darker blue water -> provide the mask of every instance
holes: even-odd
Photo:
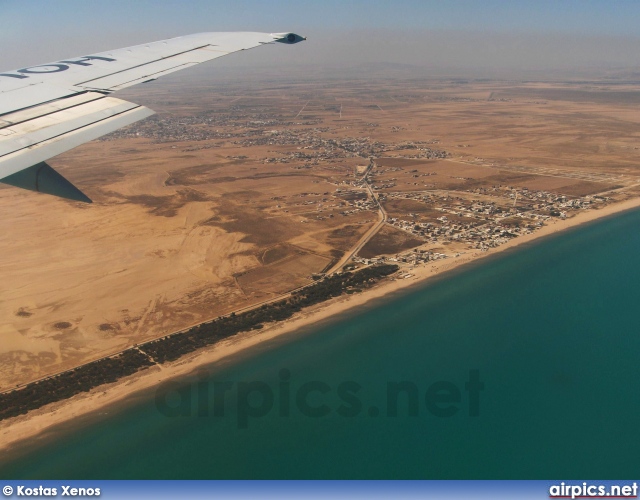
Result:
[[[0,462],[0,477],[23,478],[535,478],[630,477],[639,471],[640,373],[640,210],[582,228],[467,269],[420,290],[378,302],[375,307],[303,335],[273,342],[267,347],[209,369],[209,386],[198,386],[196,376],[181,381],[182,396],[191,393],[190,416],[168,417],[159,412],[152,392],[109,416],[78,422],[52,440]],[[248,428],[240,429],[243,396],[236,390],[240,382],[262,381],[261,394],[273,393],[273,406],[266,416],[248,418]],[[418,416],[408,416],[407,397],[399,398],[399,416],[387,416],[387,383],[407,380],[419,393]],[[306,400],[312,406],[326,405],[331,413],[321,417],[303,416],[295,395],[307,381],[318,381],[328,393],[312,392]],[[424,401],[430,387],[439,380],[447,383],[439,394],[454,401],[437,403],[437,408],[458,408],[454,416],[435,416]],[[465,386],[470,370],[478,370],[485,389],[479,393],[479,416],[469,416],[470,395]],[[213,416],[214,380],[235,383],[225,400],[224,417]],[[350,405],[338,393],[339,385],[350,381],[362,387]],[[246,401],[257,408],[267,403],[254,391]],[[356,404],[363,406],[357,416],[343,416],[338,413]],[[184,402],[174,390],[165,401],[172,406]],[[290,401],[290,416],[281,416],[280,399]],[[290,381],[282,381],[280,369],[290,370]],[[196,416],[207,409],[210,416]],[[370,416],[374,406],[379,416]]]

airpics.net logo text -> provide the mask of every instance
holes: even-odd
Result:
[[[478,417],[480,413],[480,394],[485,389],[478,369],[470,370],[463,383],[441,380],[425,384],[405,380],[387,381],[379,391],[383,404],[366,404],[365,399],[373,399],[371,389],[354,380],[330,383],[319,380],[295,381],[290,370],[283,368],[278,371],[277,381],[271,383],[259,380],[245,381],[213,380],[205,369],[198,373],[198,380],[190,384],[171,381],[161,384],[155,392],[155,406],[160,413],[169,418],[192,417],[219,417],[234,416],[239,430],[248,428],[251,420],[273,415],[285,418],[297,415],[312,418],[320,418],[332,415],[348,418],[361,416],[378,417],[415,417],[426,415],[444,418],[466,413],[469,417]]]
[[[581,484],[571,484],[563,482],[553,485],[549,488],[549,498],[563,498],[567,499],[590,498],[637,498],[638,494],[638,487],[636,482],[624,485],[616,484],[607,485],[601,484],[592,484],[585,482]]]

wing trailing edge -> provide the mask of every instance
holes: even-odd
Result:
[[[0,182],[22,188],[58,196],[77,201],[90,202],[89,198],[43,161],[109,133],[154,114],[148,108],[93,92],[88,92],[83,94],[70,97],[2,116],[0,120]]]

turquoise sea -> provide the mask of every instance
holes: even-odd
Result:
[[[633,211],[580,228],[466,268],[429,285],[384,300],[302,334],[282,338],[164,388],[164,392],[150,391],[105,414],[82,419],[61,428],[56,434],[0,459],[0,478],[34,478],[492,478],[623,478],[637,475],[640,463],[640,211]],[[396,417],[387,401],[387,388],[400,381],[406,390],[398,397]],[[464,385],[476,374],[484,388]],[[221,391],[225,380],[230,389]]]

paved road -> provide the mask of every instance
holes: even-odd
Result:
[[[371,167],[369,167],[365,173],[363,178],[366,187],[370,195],[378,207],[378,222],[365,233],[351,250],[346,253],[326,274],[331,274],[340,270],[360,251],[383,226],[386,223],[388,216],[386,212],[379,201],[378,197],[371,186],[367,179],[367,175]]]

